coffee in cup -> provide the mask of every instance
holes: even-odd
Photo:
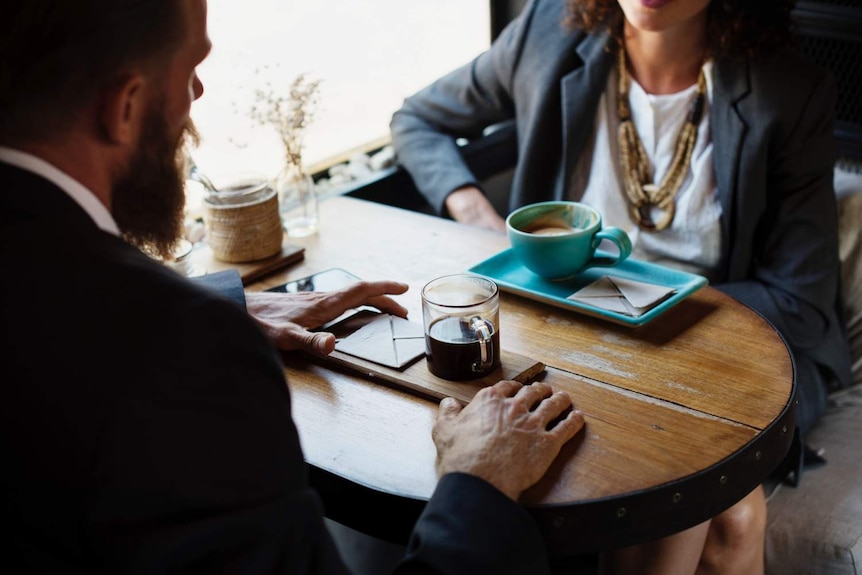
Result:
[[[562,235],[571,233],[573,229],[571,226],[562,224],[556,224],[552,225],[540,224],[541,225],[534,226],[527,230],[529,233],[537,235],[547,235],[551,236],[556,235]]]
[[[489,279],[467,274],[456,274],[435,279],[424,286],[422,292],[422,304],[426,346],[426,360],[429,371],[438,377],[449,380],[467,380],[480,378],[490,373],[500,366],[499,315],[499,298],[497,285]]]
[[[553,280],[565,279],[589,267],[618,265],[630,255],[632,248],[631,240],[623,229],[612,227],[602,227],[602,215],[593,208],[582,203],[569,201],[550,201],[526,205],[512,212],[506,219],[507,232],[515,257],[527,268],[544,279]],[[617,246],[618,254],[614,255],[597,254],[596,249],[603,240],[608,240]]]

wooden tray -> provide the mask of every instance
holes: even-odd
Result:
[[[325,364],[333,364],[359,373],[371,379],[380,380],[396,387],[427,397],[438,400],[448,397],[453,397],[467,404],[479,390],[503,379],[515,380],[525,384],[544,372],[545,364],[511,352],[501,350],[501,366],[495,371],[480,379],[465,381],[450,381],[435,376],[428,370],[425,358],[421,357],[415,362],[402,370],[392,368],[337,351],[325,357],[314,357]]]

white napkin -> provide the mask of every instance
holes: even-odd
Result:
[[[425,353],[424,328],[400,317],[382,314],[377,317],[348,336],[337,341],[335,349],[353,356],[398,369],[403,368]]]
[[[567,297],[567,299],[609,311],[634,317],[638,317],[645,313],[670,296],[675,292],[675,288],[616,277],[604,276]]]

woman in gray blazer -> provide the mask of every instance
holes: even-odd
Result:
[[[405,100],[390,124],[397,158],[436,211],[465,223],[503,231],[504,225],[461,156],[455,139],[480,137],[486,127],[511,119],[516,123],[518,154],[508,209],[539,201],[570,198],[592,204],[602,212],[606,223],[627,229],[635,242],[635,257],[701,273],[715,286],[757,310],[781,332],[791,349],[796,368],[798,441],[818,419],[828,392],[849,383],[849,353],[840,305],[836,210],[832,181],[835,149],[832,134],[836,92],[831,76],[782,46],[790,39],[790,1],[670,0],[530,0],[520,15],[499,36],[488,51]],[[712,568],[711,572],[762,573],[766,507],[763,490],[759,489],[706,524],[651,545],[608,555],[603,566],[610,571],[671,573],[667,559],[683,572]],[[788,464],[800,475],[803,449]]]

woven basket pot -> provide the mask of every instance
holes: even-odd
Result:
[[[215,258],[230,263],[248,262],[267,258],[274,255],[280,251],[283,243],[283,230],[279,213],[277,193],[264,182],[260,182],[256,188],[230,197],[220,194],[203,199],[203,208],[207,239]]]

